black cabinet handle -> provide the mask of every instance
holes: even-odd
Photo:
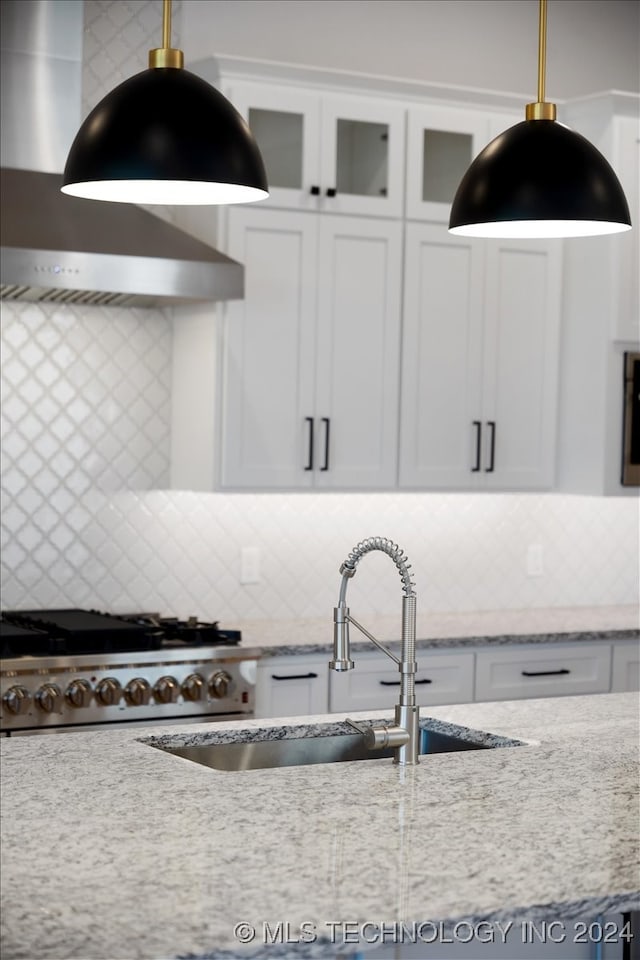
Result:
[[[326,472],[329,468],[329,449],[330,427],[330,419],[324,416],[321,420],[325,427],[324,446],[324,459],[323,466],[319,469]]]
[[[309,426],[308,462],[304,469],[306,471],[313,470],[313,461],[314,439],[314,422],[312,417],[306,417],[305,421]]]
[[[332,198],[336,196],[336,188],[327,188],[326,192],[326,196]]]
[[[566,675],[570,674],[570,670],[566,668],[562,668],[558,670],[546,671],[521,671],[522,676],[529,677],[538,677],[549,676]]]
[[[493,472],[495,463],[495,445],[496,425],[495,421],[487,421],[487,424],[491,432],[490,437],[490,465],[485,470],[485,472]]]
[[[271,675],[272,679],[278,681],[294,680],[309,679],[314,679],[318,677],[318,674],[314,672],[309,672],[305,674],[291,675]]]
[[[390,681],[380,680],[379,683],[384,686],[400,686],[401,681]],[[415,679],[415,685],[419,685],[430,684],[433,682],[431,679],[424,678],[424,679]]]
[[[481,441],[482,425],[480,421],[474,420],[472,424],[476,431],[476,442],[475,465],[471,468],[471,472],[479,472],[480,468],[481,446]]]
[[[316,185],[312,185],[310,189],[310,193],[311,195],[316,196],[320,195],[320,187]]]

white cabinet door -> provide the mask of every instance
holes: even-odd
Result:
[[[399,486],[426,489],[543,489],[552,486],[554,478],[560,307],[561,300],[560,247],[541,241],[507,241],[498,243],[451,236],[443,225],[413,223],[406,226],[405,281]]]
[[[297,656],[264,658],[258,663],[256,694],[256,717],[284,717],[304,715],[319,715],[328,713],[328,657],[321,658],[305,655]]]
[[[315,215],[239,207],[229,210],[227,252],[245,265],[245,299],[226,304],[221,427],[221,484],[223,488],[278,488],[311,486],[312,473],[309,467],[309,422],[314,408],[317,236]]]
[[[640,261],[640,243],[637,226],[640,218],[640,107],[637,100],[635,116],[620,116],[613,119],[612,126],[612,161],[624,189],[631,215],[633,230],[612,237],[612,270],[613,274],[612,295],[613,337],[620,341],[640,342],[640,279],[638,265]]]
[[[451,205],[459,184],[471,162],[489,140],[489,126],[487,116],[483,111],[435,105],[431,106],[411,106],[408,111],[407,154],[407,191],[406,216],[411,219],[428,220],[448,224]]]
[[[284,207],[299,210],[317,210],[320,191],[320,138],[321,96],[318,91],[309,91],[267,83],[254,83],[238,80],[228,80],[225,85],[225,94],[247,122],[259,146],[265,167],[269,189],[269,198],[260,202],[260,206]]]
[[[476,701],[506,700],[608,692],[610,688],[611,660],[611,649],[609,644],[584,643],[580,644],[550,644],[524,645],[520,647],[496,647],[478,651],[476,657],[476,676],[475,697]]]
[[[385,656],[355,654],[354,659],[354,670],[338,673],[332,671],[329,680],[329,699],[331,712],[343,712],[392,708],[398,701],[400,681],[398,668]],[[440,704],[464,703],[473,701],[473,683],[474,657],[472,653],[425,654],[419,651],[417,656],[418,668],[416,675],[416,702],[422,706]]]
[[[315,420],[317,441],[313,474],[315,486],[349,489],[370,489],[392,487],[396,485],[401,307],[401,269],[402,231],[400,223],[389,220],[341,217],[319,217],[319,227],[317,355]]]
[[[622,484],[623,442],[623,394],[624,352],[640,350],[640,287],[638,223],[640,216],[639,154],[640,150],[640,99],[639,95],[614,92],[580,100],[566,106],[567,123],[601,150],[619,177],[629,204],[633,229],[624,233],[567,242],[564,257],[563,295],[563,338],[558,455],[558,489],[571,493],[638,497],[638,487]]]
[[[554,483],[561,297],[561,241],[509,240],[486,244],[486,285],[485,289],[483,375],[484,386],[482,419],[485,431],[482,470],[487,487],[503,489],[549,489]]]
[[[612,677],[611,692],[630,692],[640,690],[640,644],[636,641],[624,641],[613,644]]]
[[[402,216],[404,201],[404,166],[405,110],[402,104],[375,96],[324,93],[317,89],[228,79],[225,85],[226,94],[247,121],[258,144],[265,164],[270,195],[261,205],[335,213],[396,217]]]
[[[401,225],[395,221],[369,218],[325,217],[310,213],[237,208],[228,211],[228,254],[245,264],[245,299],[226,305],[221,413],[221,486],[226,489],[304,489],[316,486],[349,489],[392,488],[396,483],[401,301]]]
[[[411,224],[406,225],[404,291],[404,313],[399,483],[402,488],[465,489],[475,486],[479,468],[479,437],[482,397],[482,376],[481,357],[482,335],[483,260],[478,241],[452,236],[441,225]]]
[[[322,101],[321,178],[323,192],[322,208],[325,212],[394,217],[402,217],[404,202],[404,144],[405,110],[401,103],[381,99],[340,95],[324,95]]]

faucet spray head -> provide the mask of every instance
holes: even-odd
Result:
[[[342,603],[338,607],[334,608],[334,645],[333,658],[329,663],[329,668],[339,672],[349,670],[354,668],[354,663],[350,656],[349,621],[348,620],[349,608]]]

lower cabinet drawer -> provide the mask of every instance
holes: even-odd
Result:
[[[509,648],[496,648],[479,651],[476,658],[476,673],[475,700],[482,701],[544,697],[577,694],[587,694],[608,692],[610,688],[611,670],[611,649],[609,644],[545,644],[521,646],[517,649]]]
[[[330,712],[343,712],[372,709],[384,709],[393,707],[398,700],[400,685],[399,671],[388,658],[359,656],[355,653],[353,657],[355,666],[353,670],[340,673],[331,672],[329,694]],[[473,653],[420,655],[418,650],[418,670],[416,676],[416,702],[420,705],[431,705],[469,702],[473,700],[473,679],[474,657]]]
[[[260,717],[285,717],[328,713],[328,657],[318,659],[302,655],[298,657],[265,658],[259,662],[257,674],[255,716]]]

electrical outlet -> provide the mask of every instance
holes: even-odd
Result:
[[[257,584],[261,582],[261,550],[257,547],[245,547],[241,549],[240,568],[240,583],[244,585],[253,584]]]
[[[527,575],[531,577],[539,577],[544,575],[544,561],[543,546],[540,544],[530,544],[527,550],[526,565]]]

